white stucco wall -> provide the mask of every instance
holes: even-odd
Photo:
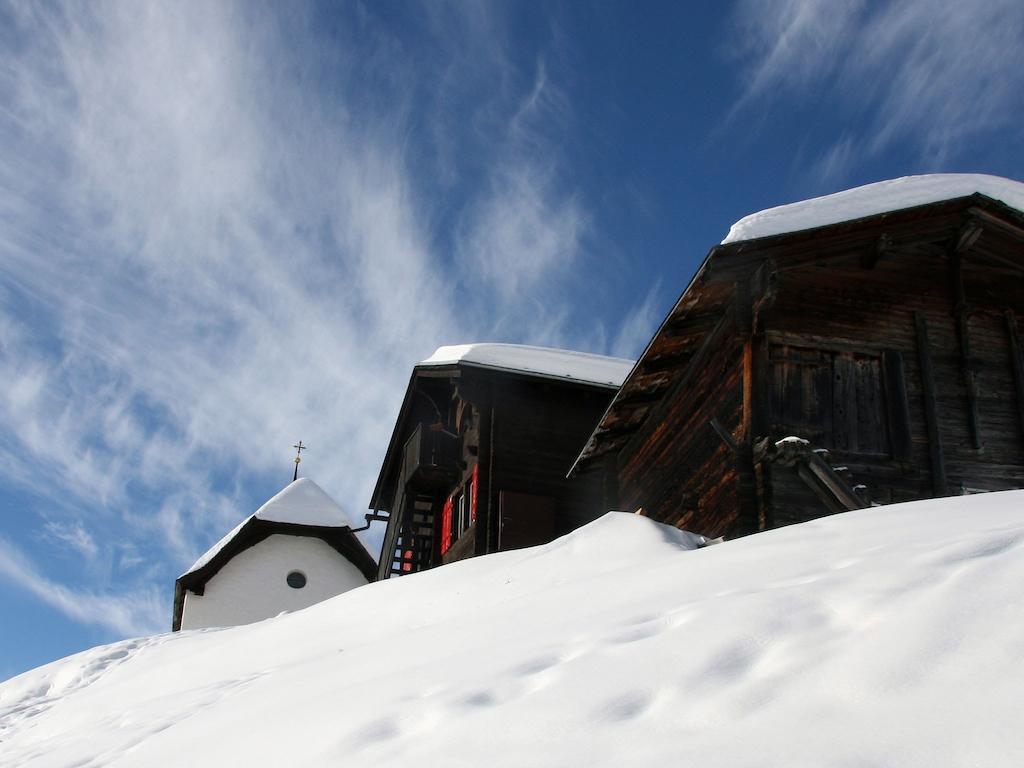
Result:
[[[238,554],[228,562],[207,582],[202,596],[186,591],[182,613],[181,629],[193,629],[216,626],[228,626],[251,623],[288,611],[298,610],[367,583],[366,579],[355,566],[321,539],[310,537],[275,534]],[[300,589],[291,588],[286,581],[287,573],[298,570],[306,576],[306,586]]]

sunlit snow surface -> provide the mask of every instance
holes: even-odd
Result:
[[[635,361],[575,351],[533,346],[496,343],[477,343],[439,347],[428,359],[419,363],[416,367],[429,367],[465,363],[482,367],[613,386],[620,386],[634,365]]]
[[[113,644],[57,662],[0,684],[0,764],[56,766],[329,766],[1019,766],[1024,764],[1024,598],[1024,491],[866,509],[697,550],[689,536],[633,515],[615,513],[547,546],[467,561],[422,574],[363,587],[300,612],[240,628],[187,632]]]
[[[878,214],[980,193],[1004,203],[1020,211],[1024,211],[1024,184],[1000,177],[980,174],[932,174],[905,177],[869,184],[830,195],[768,209],[749,215],[734,224],[722,243],[727,243],[804,230]]]

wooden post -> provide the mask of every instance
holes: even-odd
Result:
[[[935,393],[935,385],[930,353],[926,318],[922,312],[915,312],[914,316],[917,336],[917,347],[926,422],[928,434],[934,497],[947,496],[948,492],[939,425]]]
[[[1020,425],[1022,439],[1024,439],[1024,364],[1018,330],[1018,326],[1014,310],[1006,310],[1005,315],[1007,327],[1011,357],[1011,367],[1015,384],[1018,420]]]
[[[491,547],[492,531],[494,525],[493,476],[493,445],[494,423],[491,388],[487,385],[477,404],[481,419],[479,439],[477,483],[477,502],[479,506],[476,512],[477,517],[476,522],[475,549],[476,554],[485,554],[493,551]]]
[[[753,460],[754,378],[753,374],[754,360],[754,311],[753,286],[747,281],[736,285],[735,293],[737,330],[744,339],[742,353],[742,418],[740,440],[736,441],[714,418],[711,425],[727,445],[731,443],[736,462],[738,482],[739,516],[735,533],[739,535],[745,535],[759,531],[760,514],[755,465]]]
[[[968,404],[968,419],[972,445],[976,450],[982,447],[978,406],[978,396],[976,376],[970,350],[969,317],[970,309],[967,302],[962,267],[963,254],[977,239],[981,233],[980,225],[971,221],[964,227],[950,256],[950,264],[955,318],[960,351],[960,368],[966,391]]]

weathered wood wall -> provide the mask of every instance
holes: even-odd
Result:
[[[1024,487],[1024,439],[1019,418],[1007,311],[1015,318],[1024,310],[1024,271],[995,264],[981,252],[965,251],[961,257],[963,289],[956,289],[957,260],[950,255],[962,227],[963,217],[946,217],[917,232],[900,233],[885,254],[868,268],[863,264],[863,245],[854,245],[848,254],[778,269],[776,302],[762,318],[768,337],[772,409],[771,438],[795,434],[831,451],[833,463],[849,467],[854,482],[867,485],[872,501],[886,503],[971,490],[993,490]],[[886,402],[865,408],[883,416],[876,426],[877,442],[843,439],[836,420],[803,418],[794,411],[808,408],[809,392],[798,392],[786,377],[784,357],[815,352],[838,351],[854,357],[897,353],[902,373],[910,442],[908,453],[899,449],[891,399],[903,395],[892,388],[891,373],[882,369],[882,385],[877,390]],[[770,467],[771,503],[775,525],[819,515],[821,505],[801,487],[792,470]],[[844,391],[841,405],[864,416],[865,403],[856,401],[854,392]],[[960,325],[958,310],[966,302],[966,321]],[[833,406],[820,403],[820,417]],[[928,386],[932,387],[934,407],[930,408]],[[934,419],[935,433],[929,431],[929,415]],[[837,398],[842,389],[837,385],[832,388]],[[819,383],[816,391],[829,391]]]
[[[809,519],[829,513],[821,498],[799,477],[795,469],[752,450],[793,434],[830,451],[829,461],[851,485],[864,484],[871,502],[886,503],[964,492],[1024,487],[1024,374],[1019,321],[1024,315],[1024,216],[993,201],[974,196],[810,230],[715,247],[650,344],[581,455],[582,466],[603,456],[614,468],[621,509],[641,507],[653,518],[710,535],[732,535]]]
[[[603,514],[603,479],[599,473],[587,472],[566,480],[566,475],[579,451],[614,394],[613,390],[509,377],[493,383],[496,403],[492,433],[494,462],[492,500],[496,503],[497,494],[504,491],[551,498],[555,501],[553,530],[556,536],[566,533]],[[497,547],[496,530],[491,535],[492,550]]]
[[[477,466],[478,484],[476,523],[465,535],[473,537],[472,545],[462,537],[444,557],[444,562],[499,550],[501,500],[503,492],[510,498],[535,498],[551,520],[537,529],[536,544],[580,527],[607,511],[604,495],[605,477],[598,466],[567,480],[566,474],[578,452],[615,392],[611,389],[468,368],[461,371],[453,404],[465,400],[464,418],[452,418],[453,430],[458,426],[461,442],[462,472],[455,490],[463,488]],[[522,530],[518,540],[524,541]]]
[[[739,478],[737,456],[710,424],[714,418],[726,433],[739,436],[742,425],[743,398],[742,379],[743,340],[735,333],[731,319],[727,319],[703,355],[697,358],[683,385],[667,403],[664,410],[648,420],[619,457],[618,483],[621,508],[627,510],[643,507],[645,514],[657,520],[714,537],[732,533],[739,515]]]

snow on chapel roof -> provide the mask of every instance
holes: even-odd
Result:
[[[746,216],[732,226],[723,244],[804,230],[888,212],[972,195],[978,193],[1000,201],[1013,208],[1024,212],[1024,184],[1000,177],[980,174],[931,174],[905,177],[874,183],[825,196],[768,209]]]
[[[197,571],[208,563],[222,551],[251,520],[323,527],[349,528],[348,519],[339,505],[313,481],[307,478],[300,478],[288,485],[264,504],[254,513],[245,519],[205,553],[182,575],[186,576]]]
[[[504,370],[605,385],[617,387],[621,385],[636,361],[568,350],[531,346],[496,343],[477,343],[440,347],[427,359],[417,364],[417,368],[449,365],[465,363],[480,367]]]

